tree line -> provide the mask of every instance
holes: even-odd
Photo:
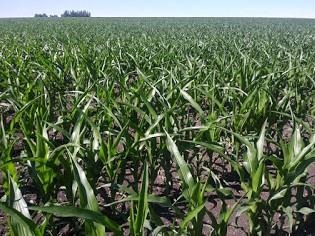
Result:
[[[45,13],[41,14],[35,14],[34,17],[48,17],[48,15]],[[49,15],[50,18],[51,17],[58,17],[58,15]]]
[[[77,11],[71,10],[72,11],[66,10],[62,15],[61,13],[61,17],[90,17],[91,15],[92,14],[88,11],[84,10]],[[41,14],[35,14],[34,17],[39,18],[43,18],[48,17],[48,15],[45,13]],[[51,17],[58,17],[58,15],[49,15],[50,18]]]

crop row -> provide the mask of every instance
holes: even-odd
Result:
[[[315,110],[315,22],[310,20],[242,19],[57,19],[0,20],[0,198],[0,209],[7,217],[0,232],[9,232],[13,235],[54,235],[66,231],[76,235],[84,231],[86,235],[103,235],[107,232],[116,235],[224,235],[233,233],[256,235],[279,233],[306,234],[314,214],[314,181],[312,174],[315,152],[314,120]]]

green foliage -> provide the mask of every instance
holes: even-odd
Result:
[[[0,209],[7,215],[8,229],[12,235],[57,235],[61,229],[60,222],[67,222],[74,234],[103,235],[107,233],[138,235],[227,235],[232,226],[242,221],[249,235],[297,233],[305,229],[315,211],[314,185],[309,180],[309,171],[315,160],[314,112],[315,92],[314,70],[315,58],[314,20],[272,19],[221,19],[211,18],[189,19],[99,19],[95,18],[85,19],[64,18],[59,20],[49,19],[0,19]],[[29,193],[36,197],[29,200]]]

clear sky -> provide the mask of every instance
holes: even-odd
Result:
[[[216,17],[220,16],[225,17],[288,17],[315,18],[315,0],[0,0],[0,17],[30,17],[37,13],[56,14],[60,15],[65,10],[69,9],[79,10],[84,9],[90,11],[93,16],[100,16],[109,17],[116,16],[120,17],[127,16],[174,16],[178,17],[183,16],[203,16]]]

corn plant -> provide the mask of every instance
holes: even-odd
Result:
[[[90,18],[86,19],[0,19],[0,229],[13,235],[56,235],[65,231],[71,234],[103,235],[107,233],[139,235],[227,235],[244,226],[246,233],[253,235],[279,233],[305,233],[314,213],[314,186],[311,174],[314,161],[314,62],[315,38],[314,21],[309,19],[240,19],[194,18],[162,19],[121,18],[113,19]],[[217,207],[213,210],[208,208],[214,201]],[[2,228],[2,214],[7,215]],[[249,224],[242,225],[242,216]]]

